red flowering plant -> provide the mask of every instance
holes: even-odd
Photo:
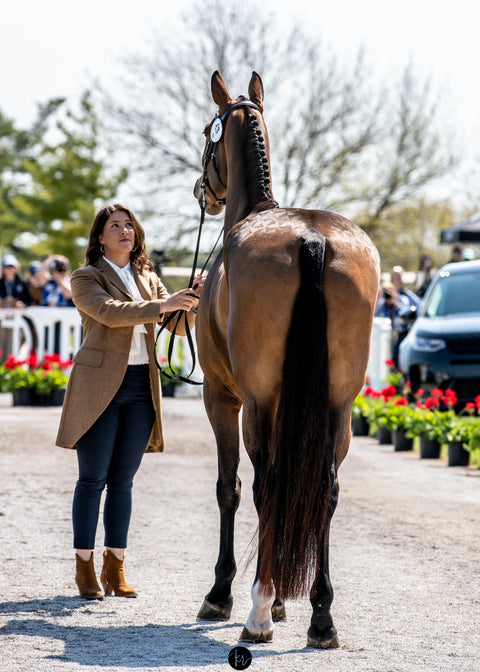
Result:
[[[352,417],[357,418],[364,417],[367,421],[369,425],[373,425],[376,428],[379,424],[383,424],[383,419],[385,415],[385,409],[386,403],[396,395],[396,389],[390,385],[385,387],[380,391],[376,391],[369,385],[367,379],[367,383],[355,400],[352,409]]]
[[[412,412],[412,410],[406,398],[400,395],[396,395],[389,398],[385,405],[383,418],[378,422],[391,431],[397,431],[400,429],[409,429],[409,418]]]
[[[458,400],[455,391],[450,389],[444,390],[437,388],[432,391],[432,396],[423,401],[422,399],[423,393],[419,395],[420,390],[416,392],[418,397],[417,406],[420,412],[416,428],[418,435],[424,435],[431,439],[436,439],[440,444],[462,443],[466,449],[473,450],[480,447],[480,419],[474,415],[480,411],[480,394],[474,402],[468,402],[458,415],[455,410]]]
[[[62,360],[59,354],[45,355],[41,362],[33,350],[27,359],[22,360],[15,358],[11,353],[0,366],[0,392],[13,392],[19,389],[31,389],[40,395],[47,395],[56,390],[65,390],[68,382],[68,370],[72,364],[72,360]]]
[[[389,369],[389,371],[384,381],[396,388],[396,391],[399,391],[400,386],[402,379],[402,374],[397,368],[394,363],[392,359],[386,359],[385,362]]]
[[[368,384],[362,390],[357,396],[354,401],[352,408],[352,417],[355,418],[365,417],[368,420],[370,408],[377,394]]]
[[[442,417],[443,429],[442,441],[447,444],[461,443],[466,450],[471,451],[480,448],[480,419],[476,417],[476,413],[480,414],[480,394],[476,397],[474,402],[467,402],[463,410],[457,415],[454,410],[457,403],[457,397],[454,391],[447,389],[440,400],[447,406],[448,410],[438,414]],[[433,390],[432,393],[437,391],[437,395],[440,399],[440,390]]]

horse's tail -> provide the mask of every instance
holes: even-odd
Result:
[[[325,254],[325,237],[315,229],[309,229],[302,237],[299,255],[301,279],[287,338],[281,392],[266,465],[261,484],[259,515],[259,578],[264,585],[272,580],[281,598],[294,598],[308,591],[317,569],[320,544],[331,493],[331,469],[333,462],[333,447],[329,438],[327,314],[322,284]]]

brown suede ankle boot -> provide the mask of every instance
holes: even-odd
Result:
[[[119,560],[111,551],[104,551],[103,556],[103,566],[100,579],[106,595],[110,596],[113,592],[115,596],[133,598],[137,597],[137,592],[127,583],[124,572],[124,560]]]
[[[85,599],[94,600],[94,599],[103,600],[104,596],[99,585],[95,574],[93,553],[88,561],[83,561],[77,553],[76,556],[76,571],[75,580],[79,590],[80,596]]]

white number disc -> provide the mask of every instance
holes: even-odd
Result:
[[[212,142],[217,142],[219,141],[221,137],[223,132],[223,128],[222,123],[220,118],[216,118],[213,122],[210,135]]]

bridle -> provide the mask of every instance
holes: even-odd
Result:
[[[172,312],[164,322],[158,332],[155,340],[154,355],[156,366],[163,375],[172,381],[188,383],[194,385],[202,385],[204,381],[195,381],[190,378],[196,366],[196,355],[190,328],[188,323],[186,311],[182,310],[177,310]],[[205,218],[206,204],[206,188],[210,191],[218,205],[226,205],[226,198],[218,198],[208,179],[207,170],[210,160],[221,186],[226,190],[227,186],[223,182],[219,173],[216,158],[217,145],[223,134],[223,124],[230,114],[235,110],[242,107],[249,107],[261,112],[260,108],[251,101],[245,98],[241,98],[230,106],[221,116],[216,115],[211,126],[211,135],[204,153],[203,164],[203,172],[201,186],[201,194],[198,200],[201,210],[201,214],[196,246],[188,287],[194,289],[193,282],[195,277],[199,251],[201,235]],[[192,366],[190,371],[185,377],[176,372],[172,364],[173,347],[178,325],[183,316],[186,336],[192,359]],[[171,374],[164,370],[158,361],[156,352],[159,336],[164,330],[176,317],[175,323],[171,331],[167,355],[167,364]],[[202,268],[200,274],[204,271],[219,241],[223,231],[223,226],[216,242]],[[212,140],[212,132],[214,128],[213,138]]]
[[[242,107],[249,107],[255,109],[261,113],[260,108],[250,100],[243,98],[234,103],[220,116],[217,114],[212,122],[211,127],[214,131],[218,129],[214,136],[215,140],[210,137],[205,150],[203,162],[203,173],[201,187],[201,197],[198,199],[206,203],[205,194],[207,188],[213,196],[217,204],[222,206],[226,204],[226,198],[219,198],[210,183],[207,172],[209,162],[211,161],[217,178],[222,187],[226,190],[227,187],[222,180],[218,168],[216,158],[216,151],[218,143],[223,135],[223,124],[230,114],[235,110]],[[202,202],[200,202],[200,206],[202,207]]]

